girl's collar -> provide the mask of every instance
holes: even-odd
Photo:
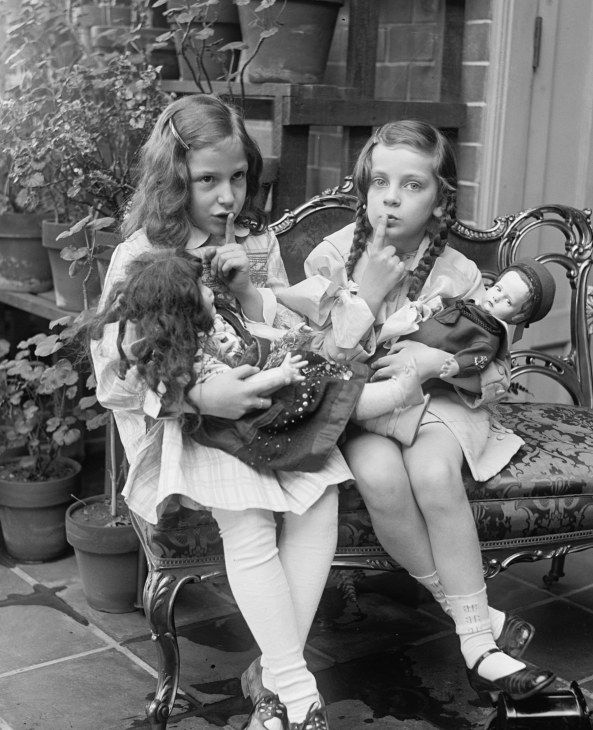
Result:
[[[415,268],[429,245],[429,239],[428,235],[425,235],[416,251],[398,253],[398,255],[404,264],[405,270],[411,270]]]
[[[186,246],[186,251],[194,250],[202,247],[210,240],[211,236],[198,228],[193,227],[194,234]],[[239,225],[235,225],[235,236],[238,240],[245,238],[250,235],[250,231],[247,227]]]

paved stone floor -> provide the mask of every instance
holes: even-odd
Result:
[[[111,614],[95,611],[86,604],[72,553],[49,563],[17,564],[0,551],[0,730],[43,728],[47,730],[130,730],[148,727],[143,709],[155,687],[156,654],[143,613]],[[489,727],[496,712],[480,703],[468,686],[452,626],[432,601],[419,593],[406,574],[371,573],[358,580],[359,614],[330,580],[308,644],[307,655],[329,709],[332,730],[380,730],[445,728],[455,730]],[[239,730],[250,708],[240,691],[240,673],[258,653],[252,637],[235,606],[224,578],[202,585],[185,586],[176,607],[182,670],[181,689],[168,727],[177,730],[216,728]],[[589,707],[593,707],[593,550],[569,556],[565,577],[548,591],[540,580],[547,568],[544,563],[518,565],[489,583],[490,602],[501,609],[513,609],[535,624],[538,632],[525,657],[558,672],[557,689],[576,679],[585,693]]]

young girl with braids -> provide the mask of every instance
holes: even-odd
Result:
[[[376,433],[353,430],[342,448],[370,514],[374,529],[385,550],[430,592],[454,621],[471,686],[480,693],[506,692],[517,700],[540,692],[554,680],[554,674],[518,660],[535,632],[531,624],[488,607],[479,544],[474,520],[460,472],[465,458],[476,479],[484,480],[500,471],[522,442],[490,419],[486,410],[478,407],[503,395],[510,383],[508,361],[496,358],[484,371],[467,378],[439,378],[449,353],[416,341],[396,341],[389,354],[375,358],[383,322],[407,302],[438,295],[445,299],[482,299],[484,292],[480,272],[475,264],[445,244],[455,213],[456,164],[450,143],[435,127],[419,121],[401,121],[383,125],[364,146],[354,167],[353,182],[359,201],[355,222],[323,240],[304,262],[307,276],[314,277],[322,270],[344,268],[352,290],[366,304],[375,321],[372,327],[360,326],[355,347],[342,340],[338,309],[317,335],[318,350],[327,356],[371,360],[375,380],[392,376],[400,358],[412,359],[431,401],[413,445],[408,446]],[[348,332],[353,336],[354,322]]]

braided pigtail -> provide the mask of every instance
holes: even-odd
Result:
[[[429,245],[411,275],[410,285],[408,293],[408,298],[413,301],[417,299],[423,286],[433,267],[436,260],[444,250],[447,244],[449,231],[453,225],[456,207],[455,202],[455,190],[449,190],[446,194],[446,200],[443,214],[439,220],[438,228],[436,232],[432,234]]]
[[[351,277],[353,271],[357,263],[365,249],[368,238],[371,232],[371,228],[366,215],[366,205],[359,201],[357,205],[355,219],[355,228],[353,236],[353,241],[346,264],[346,272],[348,277]]]

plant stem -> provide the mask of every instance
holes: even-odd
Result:
[[[110,485],[111,489],[110,508],[110,514],[113,519],[117,516],[117,481],[115,473],[116,455],[115,430],[116,426],[115,424],[113,412],[110,412],[109,423],[109,444],[110,468]]]

